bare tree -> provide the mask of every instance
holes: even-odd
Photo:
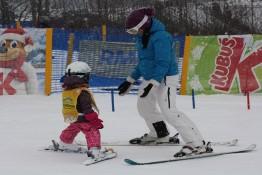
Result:
[[[8,0],[0,0],[0,4],[1,16],[1,23],[5,25],[7,25],[11,23],[12,21],[13,14],[12,13],[10,10],[9,3],[8,5]]]
[[[28,20],[32,21],[35,26],[39,27],[60,27],[77,29],[80,28],[90,28],[104,24],[106,24],[110,27],[123,29],[126,16],[134,9],[146,6],[156,8],[156,17],[160,19],[166,25],[168,30],[174,33],[201,34],[223,34],[226,32],[230,34],[249,33],[262,33],[262,24],[260,19],[262,14],[262,4],[261,0],[248,0],[244,1],[232,0],[28,0],[0,0],[0,19],[1,24],[10,24],[16,20],[23,21]]]

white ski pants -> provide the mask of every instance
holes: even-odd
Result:
[[[141,85],[139,89],[138,96],[137,106],[139,114],[143,117],[150,131],[149,135],[157,137],[156,132],[152,124],[161,121],[166,121],[178,131],[185,143],[190,144],[193,146],[199,146],[203,144],[203,139],[201,134],[194,123],[183,113],[177,110],[176,105],[176,97],[177,89],[176,89],[178,81],[178,75],[173,76],[167,76],[158,87],[153,86],[153,87],[149,93],[146,97],[142,98],[139,96],[143,93],[143,89],[147,86],[149,82],[144,80]]]

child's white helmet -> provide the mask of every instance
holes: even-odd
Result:
[[[66,75],[70,76],[72,75],[76,75],[80,77],[81,78],[85,75],[90,73],[91,71],[91,69],[87,63],[80,61],[75,61],[77,62],[73,62],[67,66],[66,71]]]

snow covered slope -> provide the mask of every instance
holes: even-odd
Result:
[[[152,175],[163,174],[194,175],[198,174],[205,175],[219,175],[223,174],[228,175],[260,175],[262,171],[261,160],[262,162],[262,141],[261,137],[262,129],[262,96],[251,96],[251,110],[247,110],[244,96],[219,95],[201,96],[196,96],[196,109],[192,109],[191,100],[191,96],[177,96],[177,102],[178,108],[188,114],[190,117],[198,126],[206,140],[217,141],[229,140],[233,138],[239,138],[239,145],[246,145],[250,143],[256,143],[257,147],[256,151],[246,154],[227,155],[218,157],[146,166],[128,166],[123,161],[124,158],[133,158],[137,160],[148,160],[172,158],[172,156],[179,148],[178,146],[172,147],[113,147],[118,153],[118,158],[103,162],[87,167],[81,164],[85,159],[87,155],[58,153],[39,151],[41,148],[50,144],[52,139],[58,139],[61,130],[67,126],[63,122],[61,111],[61,98],[59,93],[49,96],[0,96],[0,175],[7,175],[95,175],[143,175],[148,174]],[[136,108],[136,95],[129,95],[122,97],[116,96],[116,112],[111,112],[111,103],[110,94],[94,94],[101,111],[101,117],[104,121],[105,128],[101,130],[102,134],[102,140],[106,142],[122,140],[127,140],[133,137],[140,136],[146,132],[145,123],[138,115]],[[78,135],[77,140],[84,140],[83,135]],[[226,149],[222,147],[216,147],[215,150]],[[172,134],[177,131],[171,129]]]

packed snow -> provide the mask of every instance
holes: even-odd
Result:
[[[256,152],[246,153],[183,161],[153,165],[137,166],[131,166],[124,163],[123,158],[131,158],[140,161],[160,160],[172,158],[173,154],[181,148],[177,146],[136,146],[120,147],[114,146],[113,148],[118,154],[117,158],[85,167],[82,163],[86,158],[86,154],[62,153],[42,151],[43,148],[51,144],[51,139],[58,139],[61,131],[67,126],[63,121],[61,110],[61,94],[57,93],[50,96],[37,95],[19,96],[0,96],[0,137],[1,141],[0,154],[0,175],[7,175],[95,175],[155,175],[159,174],[196,175],[219,175],[223,174],[230,175],[260,175],[262,171],[262,154],[261,149],[262,141],[261,137],[262,129],[262,95],[251,95],[251,110],[247,109],[245,96],[237,95],[211,95],[207,96],[203,95],[196,96],[196,109],[192,108],[191,96],[177,96],[177,105],[180,110],[185,112],[196,124],[202,133],[206,141],[226,141],[235,138],[239,139],[238,147],[244,146],[253,143],[257,144]],[[136,95],[129,95],[122,97],[115,95],[115,113],[111,109],[111,98],[110,94],[95,94],[96,100],[101,112],[100,116],[104,121],[105,128],[101,130],[102,136],[102,141],[106,142],[123,141],[127,141],[132,138],[143,135],[147,130],[146,126],[142,118],[140,118],[136,109]],[[233,148],[222,146],[215,146],[214,151],[224,150]],[[81,134],[75,139],[79,141],[84,141],[84,136]],[[175,135],[176,131],[170,127],[170,132]]]

